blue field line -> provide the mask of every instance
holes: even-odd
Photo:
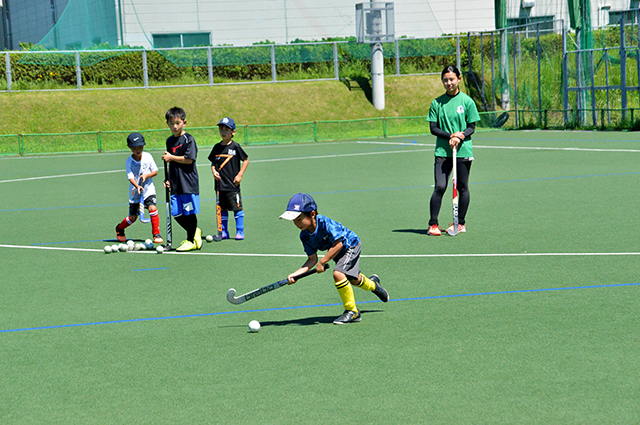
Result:
[[[159,268],[154,268],[136,269],[131,270],[135,272],[140,271],[147,271],[164,270],[169,270],[169,267],[161,267]]]
[[[273,311],[279,311],[325,307],[342,306],[341,302],[325,304],[271,308],[221,312],[194,314],[151,318],[131,319],[108,321],[83,323],[77,324],[57,325],[0,330],[0,333],[16,332],[77,327],[126,323],[190,318],[227,315],[245,313],[253,313]],[[486,292],[479,293],[458,294],[418,297],[391,299],[389,302],[417,301],[439,299],[480,296],[530,293],[555,291],[608,288],[638,286],[640,283],[611,284],[558,288],[548,288],[517,290]],[[382,303],[378,300],[371,301],[359,301],[358,304]]]

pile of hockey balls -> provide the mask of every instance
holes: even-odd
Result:
[[[153,250],[155,249],[152,239],[148,239],[143,243],[137,243],[132,240],[128,240],[126,243],[122,243],[118,244],[108,245],[104,247],[104,252],[107,254],[111,253],[136,251]]]

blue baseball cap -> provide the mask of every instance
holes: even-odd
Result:
[[[146,145],[143,135],[139,133],[131,133],[127,138],[127,143],[128,147],[132,148]]]
[[[228,117],[224,117],[217,125],[219,126],[224,125],[228,127],[232,130],[234,130],[236,129],[236,125],[233,119],[232,119]]]
[[[303,212],[309,212],[317,210],[317,205],[313,198],[309,195],[305,193],[300,193],[293,196],[290,200],[288,204],[287,209],[280,217],[280,219],[294,220],[296,218]]]

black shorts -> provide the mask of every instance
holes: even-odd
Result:
[[[223,191],[219,191],[219,205],[222,210],[238,212],[236,211],[242,211],[242,200],[240,191],[235,192]]]
[[[129,204],[129,216],[131,217],[135,217],[139,215],[139,203],[135,202]],[[157,202],[156,195],[151,195],[144,200],[144,205],[147,210],[151,205],[155,206]]]

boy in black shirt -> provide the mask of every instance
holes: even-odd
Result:
[[[174,107],[167,111],[166,116],[167,123],[173,135],[166,140],[166,146],[167,150],[161,158],[169,164],[169,180],[165,182],[165,187],[171,187],[171,215],[175,218],[179,225],[187,231],[187,239],[175,250],[182,252],[200,249],[202,245],[201,231],[198,227],[197,216],[199,212],[199,179],[196,166],[197,146],[193,136],[185,132],[184,128],[186,124],[186,113],[182,108]]]
[[[244,216],[240,188],[240,183],[249,163],[248,156],[239,144],[232,140],[235,133],[236,125],[233,119],[225,117],[218,123],[220,135],[223,140],[214,146],[208,158],[212,165],[212,171],[215,181],[215,189],[219,196],[220,211],[222,228],[222,239],[228,239],[228,211],[233,211],[236,225],[236,241],[245,239],[244,230]]]

